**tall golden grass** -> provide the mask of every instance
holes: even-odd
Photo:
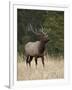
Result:
[[[27,66],[25,60],[24,61],[20,59],[23,59],[20,57],[18,57],[17,68],[17,80],[36,80],[51,79],[63,79],[64,77],[64,61],[63,57],[58,57],[56,58],[47,56],[46,58],[45,56],[45,62],[44,60],[45,64],[45,67],[43,67],[40,57],[38,60],[38,63],[37,67],[36,67],[34,59],[33,59],[31,63],[31,67]]]

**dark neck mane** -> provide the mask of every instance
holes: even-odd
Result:
[[[42,41],[40,41],[39,51],[41,54],[44,53],[45,47],[45,43]]]

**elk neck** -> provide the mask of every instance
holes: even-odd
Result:
[[[42,55],[43,52],[44,54],[45,46],[46,43],[41,40],[40,39],[39,51]]]

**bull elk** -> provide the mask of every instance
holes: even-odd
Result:
[[[33,57],[35,57],[35,63],[37,67],[37,59],[40,58],[41,58],[43,66],[44,66],[44,54],[46,43],[49,41],[48,36],[47,34],[43,32],[43,27],[42,30],[40,32],[34,31],[31,24],[30,25],[31,29],[34,34],[36,34],[37,37],[39,37],[39,41],[32,42],[28,42],[25,46],[25,50],[26,60],[26,64],[32,65],[31,64],[31,60],[32,62]]]

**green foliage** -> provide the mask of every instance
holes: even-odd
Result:
[[[18,9],[17,12],[17,32],[18,30],[17,35],[17,41],[18,41],[17,43],[18,53],[22,54],[24,51],[24,46],[27,42],[31,41],[35,41],[39,39],[34,35],[34,33],[29,30],[27,29],[29,29],[28,26],[30,24],[32,24],[34,30],[35,29],[39,30],[41,28],[41,24],[43,26],[44,30],[44,32],[47,32],[50,40],[47,45],[47,48],[48,54],[56,56],[58,55],[62,55],[63,57],[64,53],[64,12],[62,11],[49,11],[43,10],[45,11],[41,10],[30,10],[22,9]]]
[[[50,42],[48,44],[48,50],[49,54],[56,55],[58,54],[63,55],[64,53],[64,12],[59,11],[61,12],[57,11],[49,11],[47,16],[46,17],[45,22],[43,24],[46,29],[48,32],[48,34],[50,38]]]

